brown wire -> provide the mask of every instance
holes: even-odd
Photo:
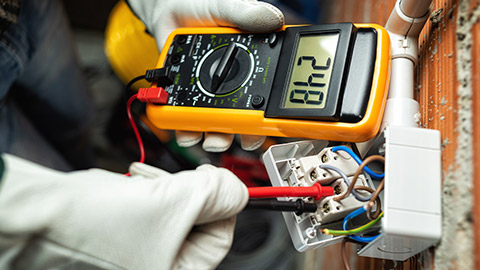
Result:
[[[350,265],[346,255],[346,243],[348,242],[347,238],[344,238],[341,243],[341,251],[342,259],[344,267],[346,270],[350,270]]]
[[[380,201],[379,194],[384,188],[385,180],[384,178],[380,183],[378,187],[376,189],[368,203],[366,209],[367,218],[370,220],[373,220],[377,218],[380,213],[380,209],[378,206],[378,202]],[[374,200],[377,200],[377,208],[374,215],[372,217],[370,209],[374,206]]]
[[[342,240],[341,245],[341,255],[344,267],[346,270],[350,270],[351,269],[350,264],[346,255],[346,243],[352,243],[356,244],[359,243],[346,237],[345,236]]]
[[[372,155],[365,159],[356,170],[354,175],[349,186],[348,187],[347,191],[340,195],[333,198],[334,201],[339,201],[343,199],[351,193],[359,176],[362,172],[365,166],[374,161],[380,161],[384,163],[385,163],[385,158],[379,155]]]
[[[378,195],[379,194],[375,195],[375,194],[379,189],[383,182],[382,180],[382,182],[376,190],[373,190],[372,188],[365,186],[355,186],[354,189],[357,190],[364,190],[369,192],[373,195],[372,196],[373,201],[372,200],[369,201],[369,205],[371,201],[373,205],[370,208],[368,204],[366,211],[367,217],[370,220],[376,219],[380,214],[381,212],[381,201]],[[376,210],[372,216],[370,211],[374,204],[373,200],[374,202],[375,200],[377,205]],[[383,190],[383,185],[382,188]]]
[[[371,193],[372,197],[368,204],[366,214],[367,212],[367,217],[371,220],[375,219],[380,215],[381,211],[381,201],[379,196],[378,195],[383,188],[384,184],[384,180],[382,180],[377,189],[373,190],[372,188],[365,186],[355,186],[354,189],[357,190],[363,190]],[[341,245],[341,254],[343,263],[346,270],[351,270],[350,265],[348,260],[346,256],[346,243],[348,242],[355,243],[355,241],[353,241],[348,238],[343,238]],[[372,201],[376,201],[377,205],[375,213],[371,217],[371,212],[370,210],[373,206],[375,203]],[[372,205],[370,207],[370,204],[374,204]]]

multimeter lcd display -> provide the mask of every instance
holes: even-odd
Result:
[[[324,33],[320,35],[306,35],[300,36],[295,54],[295,58],[292,64],[291,74],[289,83],[283,99],[283,108],[292,109],[322,109],[325,107],[335,55],[339,38],[339,33]]]

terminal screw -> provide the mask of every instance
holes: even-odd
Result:
[[[323,205],[323,209],[324,213],[329,213],[330,209],[329,205],[330,204],[326,203]]]

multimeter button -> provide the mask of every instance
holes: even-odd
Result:
[[[269,43],[270,47],[274,47],[277,43],[278,42],[278,38],[276,33],[271,33],[269,36]]]
[[[179,63],[181,59],[181,57],[177,54],[175,54],[171,56],[170,59],[170,63],[174,65]]]
[[[254,108],[258,108],[257,109],[262,107],[265,102],[265,100],[263,96],[258,95],[254,95],[251,100],[251,103]]]

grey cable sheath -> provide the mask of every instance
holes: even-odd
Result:
[[[328,170],[332,170],[338,173],[344,180],[344,182],[348,185],[346,186],[350,186],[350,182],[348,178],[343,171],[342,171],[338,168],[330,165],[324,164],[318,166],[322,169]],[[372,194],[371,194],[367,197],[363,197],[357,193],[355,189],[351,189],[353,190],[351,192],[356,199],[363,202],[366,202],[370,200],[372,196]]]

